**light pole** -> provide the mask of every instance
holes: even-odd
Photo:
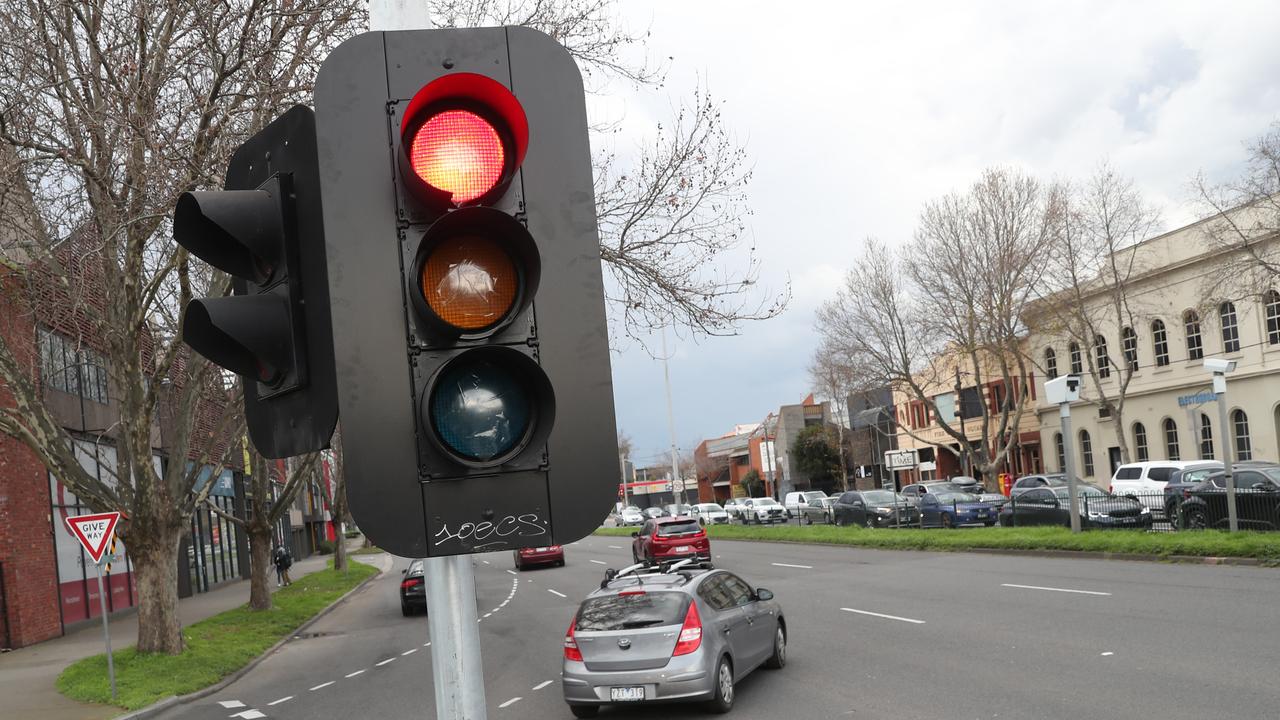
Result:
[[[1213,391],[1217,398],[1223,452],[1224,480],[1226,486],[1229,529],[1230,533],[1238,531],[1237,499],[1232,470],[1233,452],[1228,409],[1226,398],[1226,374],[1234,371],[1237,365],[1236,361],[1214,358],[1208,358],[1203,361],[1203,366],[1212,372],[1213,380]]]
[[[1071,423],[1070,403],[1079,399],[1081,380],[1079,375],[1069,374],[1044,382],[1046,402],[1058,404],[1059,408],[1064,449],[1064,468],[1068,481],[1070,526],[1073,533],[1080,533],[1081,527],[1077,490],[1076,474]]]

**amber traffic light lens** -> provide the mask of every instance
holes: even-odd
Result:
[[[498,242],[482,236],[467,236],[448,239],[431,250],[422,268],[421,289],[428,306],[434,314],[446,323],[463,331],[478,331],[491,327],[505,318],[515,304],[519,290],[518,272],[514,261]]]
[[[465,110],[447,110],[431,117],[418,128],[412,140],[409,155],[411,166],[420,179],[432,187],[450,194],[453,204],[463,204],[481,197],[495,187],[502,178],[506,160],[506,149],[495,127],[481,116]]]

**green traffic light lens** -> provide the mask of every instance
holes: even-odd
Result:
[[[464,459],[475,462],[487,462],[511,454],[527,435],[533,412],[532,398],[529,391],[508,365],[484,357],[467,361],[465,357],[443,371],[433,388],[429,404],[432,426],[445,446]]]

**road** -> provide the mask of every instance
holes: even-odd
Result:
[[[865,550],[844,548],[715,541],[716,565],[741,573],[751,583],[774,590],[785,611],[791,633],[788,667],[779,671],[759,670],[740,683],[733,718],[1008,718],[1157,717],[1161,718],[1274,717],[1280,686],[1273,669],[1280,666],[1280,571],[1270,569]],[[240,680],[216,694],[159,717],[204,720],[228,718],[435,718],[426,617],[401,617],[396,586],[406,561],[397,560],[394,570],[368,586]],[[509,553],[475,557],[489,718],[568,718],[558,683],[562,637],[579,599],[599,582],[605,567],[622,567],[630,561],[628,539],[593,536],[567,549],[568,567],[513,572]],[[602,716],[643,719],[704,717],[700,707],[628,707]]]

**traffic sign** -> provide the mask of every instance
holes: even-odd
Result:
[[[110,512],[82,516],[68,517],[66,521],[72,532],[82,545],[95,564],[100,562],[111,539],[120,516],[119,512]]]

